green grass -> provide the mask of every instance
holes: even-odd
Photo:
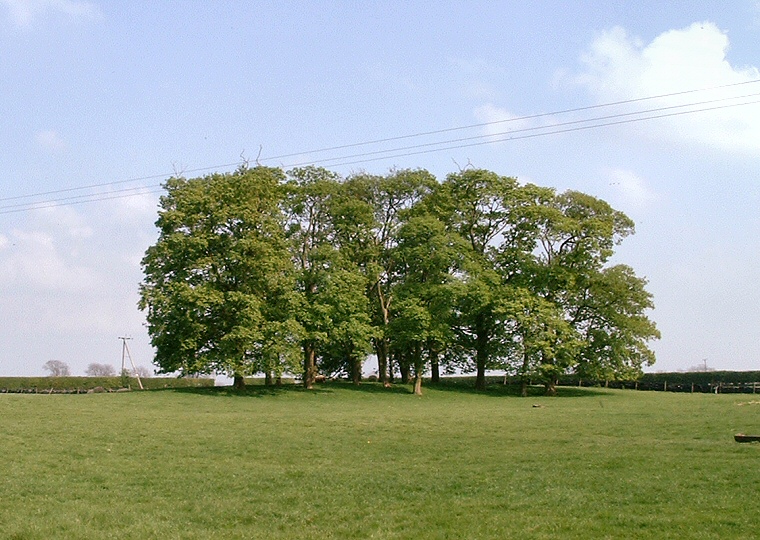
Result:
[[[257,387],[242,395],[223,389],[190,389],[91,395],[0,395],[0,537],[17,539],[86,538],[542,538],[755,538],[760,506],[760,444],[736,444],[734,432],[760,433],[760,407],[751,395],[676,394],[594,389],[563,388],[559,398],[515,398],[497,386],[483,395],[458,388],[425,389],[425,396],[416,397],[400,386],[388,391],[370,383],[357,389],[334,382],[309,393],[293,386],[275,390]]]

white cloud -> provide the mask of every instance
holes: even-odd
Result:
[[[66,150],[67,146],[65,142],[57,132],[53,130],[46,130],[37,133],[35,138],[39,146],[50,152],[60,152]]]
[[[40,232],[27,232],[16,230],[11,233],[13,249],[3,249],[3,256],[0,260],[0,288],[11,289],[33,287],[45,292],[56,291],[86,291],[101,281],[97,273],[88,267],[79,265],[74,261],[67,260],[56,246],[56,241],[53,236]]]
[[[574,78],[574,82],[587,88],[601,103],[710,88],[714,90],[686,94],[637,103],[633,111],[715,100],[722,100],[713,103],[662,111],[666,113],[706,108],[760,100],[760,96],[742,98],[738,97],[760,92],[760,84],[740,84],[760,78],[760,71],[755,67],[740,68],[731,65],[726,56],[729,45],[728,35],[711,22],[693,23],[687,28],[664,32],[648,44],[627,34],[624,29],[617,27],[602,33],[591,45],[581,59],[585,69]],[[684,142],[688,141],[723,150],[760,153],[760,103],[746,105],[646,121],[642,125],[649,136]],[[726,89],[725,85],[738,85]]]
[[[74,372],[82,372],[89,362],[101,361],[113,353],[116,358],[121,350],[115,336],[128,335],[135,337],[133,353],[139,363],[147,363],[153,356],[144,325],[144,314],[137,309],[138,285],[142,278],[139,262],[145,249],[156,238],[152,222],[156,216],[156,195],[136,197],[137,201],[125,199],[108,200],[86,205],[52,207],[28,212],[21,218],[0,220],[0,312],[8,314],[0,336],[0,342],[10,349],[20,339],[27,344],[14,354],[14,362],[0,365],[3,374],[29,374],[29,370],[42,365],[37,359],[55,357],[68,362]]]
[[[73,208],[65,206],[56,206],[54,207],[44,208],[37,211],[38,226],[47,230],[54,231],[57,236],[72,238],[90,238],[93,234],[93,230],[82,215]]]
[[[626,207],[642,208],[657,200],[658,196],[649,186],[647,182],[631,171],[622,169],[613,169],[608,171],[609,184],[613,189],[621,203]]]
[[[157,217],[160,193],[155,193],[151,188],[137,189],[134,193],[130,192],[126,193],[124,197],[115,198],[111,200],[104,201],[103,206],[106,212],[118,221],[122,223],[137,224],[152,224]]]
[[[496,137],[505,138],[509,136],[507,132],[530,129],[537,126],[529,120],[523,119],[504,108],[495,105],[491,103],[488,103],[475,109],[474,114],[475,118],[480,122],[488,125],[483,126],[485,134]]]
[[[16,25],[25,28],[29,28],[35,20],[43,16],[53,13],[62,14],[74,19],[98,19],[101,15],[101,11],[94,3],[85,1],[71,0],[0,0],[0,4],[5,5],[10,13],[11,18]]]

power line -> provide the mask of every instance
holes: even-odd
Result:
[[[759,100],[646,116],[639,118],[629,117],[689,107],[694,107],[759,96],[760,92],[742,95],[627,112],[563,122],[549,125],[523,128],[496,133],[410,145],[284,165],[285,168],[332,162],[332,166],[342,166],[477,146],[597,128],[754,104]],[[538,114],[413,134],[298,153],[288,154],[257,160],[267,161],[285,157],[315,153],[450,132],[510,122],[522,121],[544,117],[639,102],[760,82],[760,79],[709,88],[684,91],[632,99],[547,113]],[[18,213],[30,210],[124,198],[162,191],[161,184],[147,185],[108,191],[104,193],[92,193],[32,202],[0,205],[0,214]],[[149,175],[123,180],[2,198],[0,202],[36,198],[124,184],[166,177],[168,175]],[[220,169],[240,165],[239,162],[185,170],[191,173]],[[598,123],[584,126],[577,125],[591,122]],[[556,128],[574,126],[566,129]],[[493,138],[507,135],[499,139]]]
[[[760,104],[760,99],[748,102],[707,108],[690,111],[682,111],[640,118],[628,119],[586,126],[578,126],[571,128],[564,129],[503,138],[445,147],[384,156],[357,160],[332,164],[332,166],[344,166],[400,157],[423,154],[441,151],[458,149],[533,138],[549,135],[561,134],[598,128],[663,118],[735,107],[745,105]]]
[[[760,83],[760,79],[745,81],[697,89],[693,89],[656,95],[617,101],[594,105],[560,110],[552,112],[529,115],[506,119],[428,131],[355,143],[347,144],[261,158],[257,161],[269,161],[302,155],[306,155],[389,142],[483,127],[498,124],[523,121],[615,106],[702,92],[710,91],[746,85]],[[111,186],[134,182],[164,178],[171,176],[171,172],[130,178],[123,180],[114,181],[8,197],[0,197],[0,202],[10,201],[72,192]],[[185,170],[180,174],[200,172],[238,166],[240,162],[234,162]]]
[[[760,96],[760,92],[727,98],[721,98],[699,102],[661,107],[639,111],[634,111],[585,119],[563,122],[546,126],[536,126],[489,134],[478,135],[474,136],[420,144],[390,149],[372,151],[334,158],[327,158],[319,160],[302,162],[288,165],[288,167],[297,167],[312,164],[318,164],[347,159],[384,154],[394,152],[437,146],[445,144],[458,143],[495,137],[512,134],[549,129],[566,126],[632,116],[661,111],[704,105],[738,99]],[[683,111],[683,114],[694,112],[701,112],[714,109],[707,108],[690,111]],[[467,145],[446,148],[461,148]],[[736,105],[752,104],[756,102],[751,102]],[[658,118],[663,116],[654,116]],[[555,132],[546,132],[550,134]]]
[[[680,108],[697,105],[701,103],[695,103],[650,109],[567,122],[546,126],[527,128],[505,132],[403,147],[379,151],[369,152],[327,159],[286,165],[287,168],[331,161],[339,161],[331,166],[345,166],[375,161],[485,145],[579,131],[611,126],[717,110],[760,103],[759,99],[745,102],[647,116],[639,118],[630,118],[581,126],[575,124],[593,122]],[[124,198],[144,194],[161,192],[161,185],[153,185],[112,191],[101,194],[89,194],[29,203],[0,206],[0,214],[16,213],[30,210]],[[706,101],[701,104],[713,103],[742,98],[758,96],[760,92],[743,96]],[[545,129],[539,133],[532,133],[514,136],[514,134]],[[561,129],[555,128],[570,125],[575,127]],[[448,144],[449,146],[434,148],[428,147]],[[394,154],[377,156],[391,152],[403,152]],[[509,135],[508,137],[493,139],[501,135]],[[456,142],[464,142],[464,144],[450,145]],[[359,158],[352,161],[340,160]],[[476,139],[479,142],[469,142]],[[200,169],[207,170],[214,167]]]
[[[552,112],[529,115],[507,119],[492,121],[417,133],[335,146],[321,148],[305,152],[300,152],[278,155],[259,159],[259,161],[270,161],[302,155],[307,155],[389,142],[451,132],[488,126],[502,123],[515,122],[590,110],[640,102],[649,100],[660,99],[682,95],[728,88],[743,85],[760,83],[760,79],[698,89],[694,89],[663,94],[630,99],[588,106],[560,110]]]
[[[142,194],[146,188],[145,186],[139,186],[135,187],[127,188],[109,191],[104,193],[96,193],[77,195],[44,201],[25,203],[20,203],[0,206],[1,210],[27,207],[31,205],[42,204],[53,201],[58,202],[89,202],[85,199],[102,196],[108,196],[120,193],[130,193],[126,196],[133,196]]]
[[[134,188],[134,192],[139,189],[141,191],[131,193],[115,195],[111,195],[108,193],[118,193],[118,191],[101,194],[85,195],[78,197],[79,200],[68,200],[75,198],[61,199],[56,199],[26,204],[28,205],[13,205],[9,207],[0,206],[0,215],[25,212],[27,211],[45,209],[63,206],[70,206],[87,203],[127,198],[147,194],[159,193],[163,191],[163,187],[159,185],[148,187]]]
[[[129,179],[108,182],[68,188],[15,196],[0,198],[0,202],[16,200],[27,198],[31,198],[63,193],[99,188],[116,185],[160,178],[163,179],[171,174],[160,174],[129,178]],[[239,161],[238,163],[225,164],[185,170],[183,173],[188,172],[192,173],[212,170],[239,165]]]

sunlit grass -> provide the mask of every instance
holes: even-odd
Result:
[[[386,391],[371,383],[358,390],[335,382],[310,393],[292,386],[277,390],[256,388],[242,395],[227,390],[207,389],[84,395],[0,395],[1,464],[0,509],[1,537],[16,538],[752,538],[760,504],[758,496],[760,445],[734,443],[734,432],[760,433],[760,404],[748,403],[754,396],[562,389],[565,396],[518,398],[496,387],[483,395],[458,389],[427,389],[421,398],[409,395],[406,387]]]

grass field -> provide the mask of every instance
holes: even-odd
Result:
[[[760,444],[735,444],[734,432],[760,433],[760,403],[751,395],[672,394],[615,390],[562,388],[560,398],[513,397],[497,386],[483,394],[451,389],[426,389],[423,397],[412,396],[404,386],[388,391],[369,383],[358,389],[332,382],[311,393],[294,387],[271,391],[260,387],[239,395],[224,389],[192,389],[89,395],[0,395],[0,537],[18,539],[93,538],[757,538],[760,513]]]

